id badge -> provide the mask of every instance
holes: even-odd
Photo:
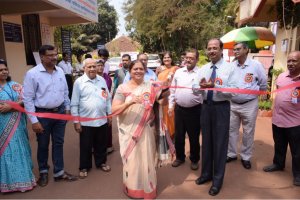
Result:
[[[297,104],[298,103],[298,99],[296,98],[292,98],[291,100],[292,104]]]
[[[291,103],[296,104],[298,103],[298,99],[300,98],[300,92],[298,88],[297,88],[293,90],[291,96]]]

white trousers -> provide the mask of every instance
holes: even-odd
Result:
[[[232,157],[237,157],[238,146],[239,138],[239,132],[240,126],[242,123],[242,142],[240,152],[241,159],[246,160],[250,160],[252,154],[254,139],[255,128],[257,115],[258,111],[258,98],[244,104],[238,104],[231,102],[230,125],[229,143],[227,156]]]

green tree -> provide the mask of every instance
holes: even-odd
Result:
[[[127,31],[131,32],[131,36],[140,42],[144,48],[144,51],[151,52],[160,52],[166,50],[174,51],[177,55],[181,52],[190,47],[201,49],[205,48],[206,43],[209,38],[216,37],[221,37],[224,33],[233,28],[234,22],[235,14],[239,1],[235,0],[166,0],[162,1],[158,0],[127,0],[124,5],[123,8],[126,14]],[[229,16],[233,21],[229,21],[227,16]]]
[[[109,5],[107,0],[98,0],[98,23],[90,23],[85,25],[81,25],[82,27],[83,32],[88,35],[98,34],[100,36],[99,41],[93,42],[92,45],[93,48],[96,48],[96,43],[98,42],[102,44],[104,44],[112,40],[116,36],[118,32],[117,25],[118,20],[117,13],[114,7]]]
[[[72,53],[76,55],[80,55],[87,52],[92,51],[97,48],[98,43],[104,44],[112,40],[116,35],[118,31],[117,28],[117,22],[118,20],[116,11],[113,6],[109,5],[107,0],[98,0],[98,22],[96,23],[83,24],[71,25],[60,27],[56,27],[54,35],[55,45],[61,49],[61,28],[66,29],[71,31],[71,35]]]

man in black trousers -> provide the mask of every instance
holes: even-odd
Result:
[[[231,94],[218,91],[206,90],[202,93],[204,99],[202,108],[201,117],[202,139],[202,169],[201,176],[196,180],[196,184],[200,185],[212,180],[212,185],[209,191],[210,195],[214,196],[218,194],[222,186],[224,177],[229,135],[230,113],[230,102]],[[202,67],[199,72],[200,88],[221,88],[234,87],[234,83],[230,79],[234,69],[231,65],[222,59],[223,43],[218,39],[212,39],[208,42],[207,49],[207,54],[211,62]]]
[[[172,167],[177,167],[185,162],[185,138],[186,132],[189,136],[190,148],[191,170],[198,170],[198,163],[200,159],[200,145],[199,141],[200,131],[200,119],[202,99],[202,95],[198,91],[194,92],[191,88],[195,83],[199,84],[198,74],[199,68],[196,66],[199,56],[198,50],[192,49],[186,52],[185,62],[186,66],[177,70],[174,75],[171,86],[175,87],[170,89],[169,104],[169,109],[168,111],[170,115],[175,109],[175,138],[176,160],[172,163]],[[177,86],[184,86],[189,88],[176,88]]]

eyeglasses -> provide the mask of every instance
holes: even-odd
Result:
[[[51,57],[57,57],[59,55],[57,54],[47,54],[49,55],[45,54],[44,56]]]

